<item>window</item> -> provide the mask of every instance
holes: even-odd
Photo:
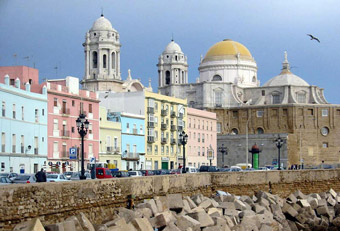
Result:
[[[205,134],[202,134],[202,143],[206,142],[205,141]]]
[[[217,107],[221,107],[222,105],[222,92],[220,91],[216,91],[215,94],[215,106]]]
[[[2,116],[5,117],[6,115],[5,111],[6,105],[6,104],[3,100],[2,105]]]
[[[39,142],[38,137],[34,137],[34,154],[37,155],[38,155],[39,151],[38,150],[39,146]]]
[[[302,92],[303,93],[299,92],[301,93],[297,93],[297,102],[300,103],[306,103],[306,94]]]
[[[106,68],[107,66],[107,57],[105,53],[103,56],[103,68]]]
[[[116,137],[114,137],[114,149],[117,149],[118,147],[118,138]]]
[[[12,134],[12,152],[15,153],[16,153],[16,135],[14,134]]]
[[[92,113],[92,104],[89,104],[89,113]]]
[[[95,50],[92,54],[92,66],[93,68],[97,68],[97,60],[98,56],[97,58],[97,53]]]
[[[263,128],[257,128],[257,134],[264,134],[264,132]]]
[[[90,144],[88,145],[89,155],[91,155],[92,157],[93,153],[93,144]]]
[[[154,169],[157,170],[159,169],[158,165],[158,161],[154,161]]]
[[[193,139],[196,139],[196,133],[194,131],[193,135]]]
[[[323,148],[328,148],[329,147],[327,142],[323,142],[322,145]]]
[[[84,111],[84,106],[83,102],[80,102],[80,113],[83,113]]]
[[[170,84],[170,71],[166,71],[165,73],[166,81],[165,80],[167,86],[168,85]]]
[[[93,129],[92,124],[89,124],[89,129],[88,127],[89,134],[92,134],[93,133]]]
[[[265,90],[262,90],[261,92],[262,96],[265,96]]]
[[[272,100],[273,104],[280,104],[281,100],[280,102],[280,95],[276,94],[275,94],[273,95],[272,96]]]
[[[24,151],[24,135],[21,135],[21,152],[23,155]]]
[[[13,106],[13,119],[16,119],[16,107],[14,103]]]
[[[322,109],[322,115],[323,117],[327,117],[328,115],[328,109]]]
[[[205,156],[205,147],[202,147],[202,156]]]
[[[200,129],[200,120],[198,120],[198,129]]]
[[[277,117],[278,115],[278,109],[272,109],[272,115],[273,117]]]
[[[191,118],[189,118],[189,128],[191,128]]]
[[[196,120],[194,118],[193,123],[193,128],[197,127],[196,126]]]
[[[233,135],[237,135],[238,133],[238,129],[234,128],[231,130],[231,134]]]
[[[112,58],[112,62],[111,60],[112,64],[112,69],[115,69],[115,65],[116,61],[115,59],[116,57],[115,52],[112,52],[111,56]],[[114,36],[114,34],[111,35]]]
[[[2,132],[1,143],[1,152],[5,152],[5,148],[6,140],[5,134],[6,133]]]
[[[222,127],[221,123],[218,122],[217,125],[217,133],[219,133],[220,135],[221,131],[221,127]]]
[[[260,110],[261,111],[257,111],[257,117],[263,117],[264,111]]]
[[[10,79],[10,85],[14,85],[15,83],[15,79]]]
[[[161,146],[161,153],[164,154],[164,146]]]
[[[126,126],[126,132],[129,133],[129,123],[127,123]]]
[[[155,102],[155,110],[157,113],[158,109],[158,104],[159,103]]]
[[[238,118],[238,111],[233,111],[233,118]]]
[[[312,116],[314,115],[314,113],[313,109],[307,109],[307,115]]]
[[[168,156],[169,152],[169,148],[170,147],[166,146],[166,153]]]
[[[143,125],[140,125],[140,129],[139,134],[143,134]]]
[[[74,133],[75,131],[75,127],[72,126],[71,128],[71,132]]]
[[[54,123],[53,130],[58,130],[58,119],[54,119]]]
[[[222,77],[219,75],[214,75],[212,79],[212,81],[222,81]]]
[[[35,122],[38,123],[39,121],[39,110],[37,109],[35,109]]]
[[[58,105],[58,99],[56,98],[54,98],[54,107],[57,107]]]
[[[73,99],[72,101],[72,105],[74,108],[75,104],[75,101]]]
[[[44,116],[44,109],[42,109],[42,116]]]
[[[148,144],[147,147],[147,153],[150,154],[152,153],[152,145]]]
[[[200,156],[200,147],[198,146],[197,148],[198,156]]]
[[[154,150],[155,154],[158,154],[158,145],[155,145]]]
[[[288,116],[288,110],[287,109],[283,109],[283,116]]]
[[[198,133],[198,142],[200,142],[200,133]]]

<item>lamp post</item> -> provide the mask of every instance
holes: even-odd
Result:
[[[82,144],[81,151],[81,171],[80,180],[82,180],[86,179],[85,175],[84,162],[84,138],[86,135],[88,131],[89,126],[89,122],[88,121],[85,117],[87,117],[83,114],[80,114],[76,121],[76,125],[78,129],[78,133],[80,134],[81,138],[81,146]]]
[[[186,164],[185,149],[185,145],[187,144],[188,136],[183,130],[182,133],[179,134],[180,141],[183,146],[183,168],[182,173],[186,173]]]
[[[281,170],[280,157],[280,150],[283,145],[284,141],[279,135],[278,137],[275,141],[275,143],[278,149],[278,170]]]
[[[225,148],[223,143],[218,149],[218,151],[222,153],[222,167],[223,169],[225,165],[224,164],[224,155],[227,154],[228,154],[226,146]]]

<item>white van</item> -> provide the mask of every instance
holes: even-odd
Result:
[[[197,173],[197,169],[194,167],[188,166],[190,167],[186,167],[186,173]]]

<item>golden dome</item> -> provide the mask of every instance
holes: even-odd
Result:
[[[234,56],[234,57],[238,54],[240,54],[240,57],[243,58],[252,59],[252,56],[249,50],[243,45],[242,44],[229,39],[226,39],[213,45],[208,51],[205,56],[204,61],[211,60],[218,60],[226,58],[228,56]]]

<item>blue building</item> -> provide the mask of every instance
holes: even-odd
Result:
[[[9,77],[7,74],[4,79],[4,84],[0,82],[0,100],[2,109],[0,119],[1,140],[0,159],[0,172],[33,173],[37,172],[41,168],[46,166],[47,156],[47,113],[47,91],[45,87],[42,88],[42,94],[34,93],[30,91],[31,85],[28,83],[23,84],[25,89],[21,89],[21,84],[18,78],[15,81],[14,85],[9,83]]]
[[[120,113],[121,119],[121,126],[122,130],[121,132],[122,136],[121,138],[122,156],[122,160],[121,164],[122,170],[138,170],[145,169],[145,119],[144,115],[139,115],[128,113]]]

